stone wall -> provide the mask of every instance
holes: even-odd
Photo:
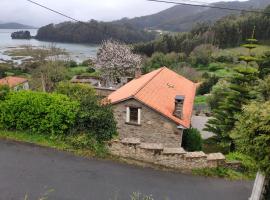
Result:
[[[167,118],[152,109],[137,101],[133,99],[131,99],[114,105],[114,115],[117,122],[117,126],[120,139],[133,137],[138,138],[143,142],[150,143],[162,143],[166,147],[180,147],[182,142],[182,130],[177,129],[177,124],[176,124]],[[141,108],[141,125],[127,124],[126,121],[126,106],[133,106]]]
[[[171,148],[166,147],[162,144],[150,143],[141,143],[140,139],[136,138],[126,138],[124,139],[111,141],[108,145],[109,151],[110,149],[111,154],[125,158],[129,158],[144,162],[166,167],[171,168],[182,170],[187,170],[203,168],[214,168],[220,166],[224,166],[225,161],[225,157],[223,154],[219,153],[206,154],[203,152],[187,152],[182,148]]]

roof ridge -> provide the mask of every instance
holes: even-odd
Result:
[[[156,76],[162,72],[166,67],[163,67],[157,70],[160,70],[151,78],[144,84],[136,91],[135,92],[132,96],[136,96],[145,86],[149,84],[149,82],[153,80]]]

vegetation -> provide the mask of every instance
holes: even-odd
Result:
[[[256,162],[260,170],[266,173],[269,177],[270,173],[270,164],[269,166],[270,160],[269,156],[270,154],[270,128],[269,124],[270,120],[270,102],[268,101],[264,103],[258,102],[254,102],[249,105],[245,106],[243,113],[237,116],[238,121],[236,123],[235,127],[231,133],[232,138],[235,140],[236,144],[238,150],[248,155],[253,158]]]
[[[250,180],[254,178],[255,177],[254,174],[252,175],[236,171],[228,168],[219,167],[217,168],[212,168],[196,169],[192,170],[192,173],[195,175],[201,176],[212,177],[227,178],[231,180]]]
[[[29,31],[16,31],[18,32],[13,32],[11,35],[12,39],[31,39],[31,35]]]
[[[243,104],[244,105],[254,98],[253,94],[250,91],[250,87],[256,83],[258,72],[256,69],[250,67],[235,68],[236,73],[230,78],[228,80],[229,83],[227,91],[221,91],[224,98],[219,101],[216,110],[212,110],[212,114],[213,118],[209,120],[206,126],[206,130],[216,134],[216,137],[218,141],[231,146],[231,151],[235,150],[235,148],[229,133],[234,127],[236,121],[236,114],[241,112]]]
[[[192,129],[188,129],[184,130],[183,136],[183,140],[182,145],[185,150],[193,152],[194,151],[201,151],[202,149],[202,145],[203,143],[202,138],[200,133],[197,129],[191,128]]]
[[[11,92],[7,94],[3,101],[0,101],[0,128],[9,129],[9,130],[28,131],[35,133],[40,133],[52,135],[59,135],[66,134],[69,129],[75,122],[76,116],[79,108],[79,104],[75,101],[71,101],[68,97],[58,94],[50,94],[35,92],[25,91],[20,92]]]
[[[85,141],[81,141],[84,144],[87,142],[89,144],[84,146],[83,146],[77,142],[76,143],[73,141],[79,141],[77,138],[82,136],[77,136],[71,135],[67,137],[53,137],[49,135],[45,135],[42,133],[39,134],[26,131],[14,131],[0,130],[0,138],[5,139],[13,140],[21,142],[26,142],[42,146],[47,147],[53,148],[58,150],[67,151],[73,153],[77,155],[86,156],[92,156],[103,157],[107,156],[108,152],[104,144],[96,142],[93,137],[91,141],[91,142]]]
[[[169,53],[170,52],[182,52],[186,54],[190,54],[194,48],[202,44],[211,44],[220,48],[225,48],[238,46],[242,43],[246,41],[252,35],[253,31],[254,25],[256,25],[256,32],[255,37],[259,40],[269,40],[270,36],[270,29],[269,31],[270,20],[269,16],[265,14],[256,14],[258,13],[250,14],[245,13],[239,16],[231,16],[225,17],[217,21],[214,25],[210,25],[206,23],[197,25],[190,32],[184,33],[171,34],[167,34],[157,40],[146,43],[142,43],[135,46],[135,52],[141,53],[150,56],[155,52]],[[266,13],[270,8],[269,7],[265,9]]]
[[[106,84],[111,83],[118,83],[122,76],[123,77],[127,77],[125,76],[133,77],[135,76],[135,72],[137,68],[140,68],[141,62],[141,58],[138,54],[133,54],[131,48],[128,46],[115,41],[109,40],[104,42],[103,42],[99,50],[98,51],[97,56],[96,67],[100,69],[102,73],[103,78],[106,82]]]
[[[89,21],[91,22],[85,23],[80,23],[66,22],[55,25],[51,24],[41,27],[38,31],[36,37],[38,40],[42,40],[56,42],[63,42],[82,43],[99,44],[105,40],[112,39],[127,43],[132,43],[149,41],[155,38],[155,34],[140,30],[129,25],[121,25],[109,22],[100,22],[93,20]]]
[[[65,67],[63,62],[57,61],[47,61],[43,63],[41,63],[33,70],[32,71],[32,85],[36,86],[35,87],[35,89],[42,88],[42,91],[47,92],[52,92],[55,88],[57,83],[61,82],[61,81],[65,80],[67,73],[67,68]]]
[[[130,19],[126,18],[116,21],[117,23],[134,25],[138,28],[142,29],[163,30],[167,31],[180,32],[188,31],[192,29],[196,23],[206,22],[211,24],[215,22],[223,17],[231,14],[236,15],[240,15],[240,12],[234,11],[206,8],[201,10],[201,7],[191,6],[185,6],[177,5],[157,13],[141,17],[136,17]],[[213,5],[222,7],[229,8],[254,9],[258,9],[262,10],[269,4],[269,0],[251,0],[247,1],[233,1],[227,2],[221,1],[217,3],[211,4]]]
[[[97,96],[94,89],[89,86],[81,84],[60,83],[57,88],[56,92],[69,96],[73,100],[80,102],[80,107],[75,125],[72,131],[74,133],[87,133],[90,138],[94,136],[96,140],[100,142],[107,141],[113,138],[116,134],[116,122],[115,122],[111,106],[109,104],[105,104],[101,105]]]
[[[203,95],[208,94],[211,92],[213,86],[217,84],[219,80],[219,78],[215,75],[210,75],[207,73],[205,74],[204,74],[203,78],[205,79],[200,85],[197,90],[197,94],[199,95]]]

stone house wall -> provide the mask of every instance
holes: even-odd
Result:
[[[182,142],[182,134],[183,130],[177,129],[177,124],[173,122],[167,118],[156,111],[135,100],[136,99],[131,99],[119,103],[114,105],[114,115],[117,122],[117,126],[120,139],[127,138],[133,138],[131,137],[140,138],[141,142],[152,143],[160,143],[167,147],[180,147]],[[135,106],[141,108],[141,125],[127,124],[126,121],[126,106]]]
[[[161,144],[145,143],[141,143],[138,138],[126,138],[122,140],[116,140],[109,143],[108,147],[111,154],[125,158],[129,158],[144,162],[149,163],[160,166],[182,170],[189,170],[203,168],[215,168],[220,166],[224,166],[225,161],[225,157],[223,154],[219,153],[206,154],[203,152],[187,152],[181,148],[169,148],[165,147]]]

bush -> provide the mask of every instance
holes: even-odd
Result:
[[[92,59],[87,59],[89,60],[84,60],[81,64],[81,66],[85,66],[86,67],[95,65],[94,64],[94,63]]]
[[[214,85],[216,85],[218,83],[219,79],[217,76],[213,75],[210,76],[206,79],[204,81],[199,87],[197,91],[197,95],[202,95],[209,94],[211,91]]]
[[[208,70],[212,72],[214,72],[221,69],[224,69],[224,65],[221,63],[210,63],[208,67]]]
[[[196,66],[201,65],[205,66],[209,64],[210,63],[212,59],[211,55],[215,52],[218,51],[218,48],[210,44],[203,44],[198,46],[191,52],[190,57],[191,63]]]
[[[87,69],[87,73],[93,73],[97,71],[93,68],[91,67],[90,67]]]
[[[191,128],[192,129],[188,129],[184,130],[183,137],[183,143],[182,145],[185,150],[190,151],[201,151],[202,149],[203,141],[200,133],[197,129]]]
[[[255,161],[258,166],[259,170],[263,172],[269,176],[270,174],[270,140],[270,101],[263,102],[265,103],[259,102],[254,102],[244,107],[243,111],[237,115],[237,121],[233,130],[230,135],[234,139],[238,151],[251,157]]]
[[[56,94],[51,94],[36,92],[24,91],[19,92],[13,92],[9,93],[3,101],[0,101],[0,128],[10,129],[14,129],[20,131],[28,130],[34,133],[38,133],[56,135],[62,134],[68,131],[70,127],[74,124],[79,106],[79,104],[75,101],[71,101],[67,96]]]
[[[77,67],[78,66],[76,61],[72,60],[71,60],[67,62],[67,66],[71,68]]]
[[[8,93],[9,93],[10,89],[7,85],[0,85],[0,100],[4,100]]]
[[[240,161],[242,165],[243,169],[246,173],[248,173],[252,175],[256,174],[257,170],[257,166],[255,160],[251,157],[247,155],[243,154],[239,152],[235,152],[231,153],[230,152],[227,156],[226,154],[226,159],[230,161]]]
[[[105,157],[108,153],[108,151],[104,144],[97,142],[94,137],[90,134],[79,134],[75,135],[72,135],[67,137],[65,140],[68,144],[72,145],[72,147],[78,150],[90,150],[90,151],[95,153],[95,156],[101,157]]]
[[[109,105],[101,105],[97,96],[94,89],[91,86],[80,84],[62,83],[58,85],[57,92],[62,94],[66,94],[68,96],[72,99],[80,102],[80,108],[76,124],[74,128],[74,132],[85,132],[94,136],[100,142],[107,141],[113,138],[116,133],[116,124],[111,106]]]

